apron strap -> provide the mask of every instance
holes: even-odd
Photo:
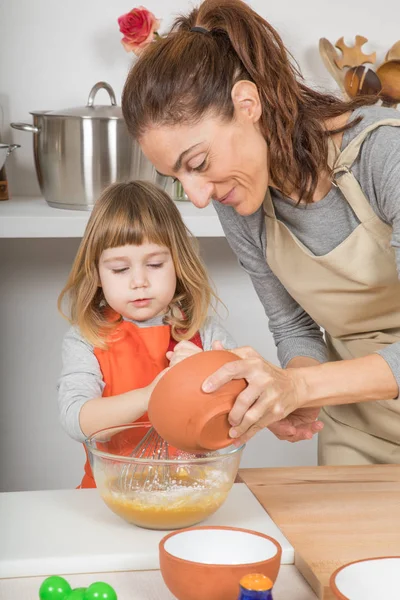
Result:
[[[270,188],[268,187],[264,198],[263,205],[264,214],[271,219],[275,219],[276,217],[275,209],[273,203],[271,195]]]
[[[338,158],[340,155],[340,148],[336,145],[331,136],[329,136],[328,139],[328,158],[327,162],[330,169],[333,171],[334,168]]]
[[[368,220],[376,217],[376,213],[372,208],[359,183],[353,174],[350,169],[358,156],[363,142],[370,132],[381,126],[387,125],[400,127],[400,119],[391,118],[382,120],[372,124],[360,132],[341,153],[331,138],[328,138],[328,164],[332,168],[333,182],[340,189],[360,221],[364,223]],[[382,222],[383,230],[389,226]]]
[[[370,125],[359,133],[342,152],[330,137],[328,137],[328,165],[332,171],[332,183],[340,189],[359,220],[363,223],[377,216],[376,215],[356,178],[350,170],[360,151],[363,142],[370,132],[381,126],[395,126],[400,127],[400,119],[389,118],[379,121]],[[264,201],[263,206],[266,216],[272,218],[276,218],[275,211],[270,191],[268,187]],[[386,232],[388,225],[379,220],[382,225],[382,233]],[[380,227],[376,223],[375,227]]]
[[[360,132],[344,149],[337,158],[334,166],[334,170],[340,167],[350,169],[358,155],[363,142],[370,132],[381,126],[396,126],[400,127],[400,116],[399,119],[391,118],[378,121],[370,125]]]

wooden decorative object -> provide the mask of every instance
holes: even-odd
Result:
[[[352,98],[361,95],[378,95],[382,88],[382,86],[379,78],[375,72],[367,67],[361,65],[347,70],[345,77],[345,86],[347,94]]]
[[[339,57],[337,52],[332,44],[328,39],[324,38],[320,38],[319,43],[319,49],[320,55],[326,68],[338,85],[340,89],[347,98],[347,94],[345,89],[344,80],[344,74],[342,70],[337,67],[336,63],[336,59]]]
[[[382,85],[382,96],[387,103],[392,103],[395,105],[400,102],[400,60],[390,60],[380,65],[376,72],[376,73],[380,80]]]
[[[357,35],[355,39],[356,41],[355,45],[352,47],[347,46],[344,42],[344,37],[341,38],[336,42],[335,47],[342,51],[342,57],[338,58],[335,58],[336,65],[341,69],[345,67],[355,67],[367,63],[375,64],[376,58],[376,52],[368,55],[363,53],[362,48],[363,45],[368,42],[368,39],[362,36]]]
[[[386,55],[385,61],[397,60],[400,60],[400,40],[399,40],[390,48]]]

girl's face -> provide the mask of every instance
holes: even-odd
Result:
[[[176,272],[169,248],[151,243],[145,243],[139,246],[129,245],[104,250],[101,254],[98,267],[101,286],[106,300],[109,306],[125,318],[138,321],[144,321],[166,313],[175,293],[176,287]]]
[[[195,125],[153,126],[148,128],[140,141],[141,149],[159,173],[179,179],[187,195],[193,204],[199,208],[203,208],[209,204],[212,199],[231,206],[241,215],[248,215],[253,213],[262,205],[269,182],[267,144],[258,127],[259,114],[255,111],[254,106],[242,104],[235,112],[235,117],[230,123],[209,115]]]

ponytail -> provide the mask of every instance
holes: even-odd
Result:
[[[311,202],[321,170],[327,169],[327,135],[353,127],[360,119],[355,120],[336,131],[326,131],[325,122],[359,106],[376,102],[376,97],[360,98],[347,102],[329,94],[324,94],[306,86],[295,62],[285,47],[277,31],[242,0],[205,0],[199,7],[176,19],[168,35],[151,44],[133,66],[125,84],[122,99],[123,114],[129,130],[134,137],[139,140],[150,126],[175,125],[179,123],[191,124],[210,114],[229,121],[235,116],[231,94],[232,87],[240,80],[248,80],[256,84],[262,105],[260,128],[268,146],[270,178],[279,189],[288,194],[295,190],[301,200]],[[192,30],[199,27],[209,32]]]

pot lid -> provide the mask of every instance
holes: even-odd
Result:
[[[52,111],[37,111],[30,113],[34,115],[44,115],[58,117],[93,118],[104,119],[123,119],[121,107],[117,106],[116,101],[115,94],[111,86],[105,82],[99,82],[94,85],[89,94],[88,101],[86,106],[75,107]],[[101,89],[105,89],[109,95],[111,103],[110,105],[102,105],[94,103],[95,97],[97,93]]]

